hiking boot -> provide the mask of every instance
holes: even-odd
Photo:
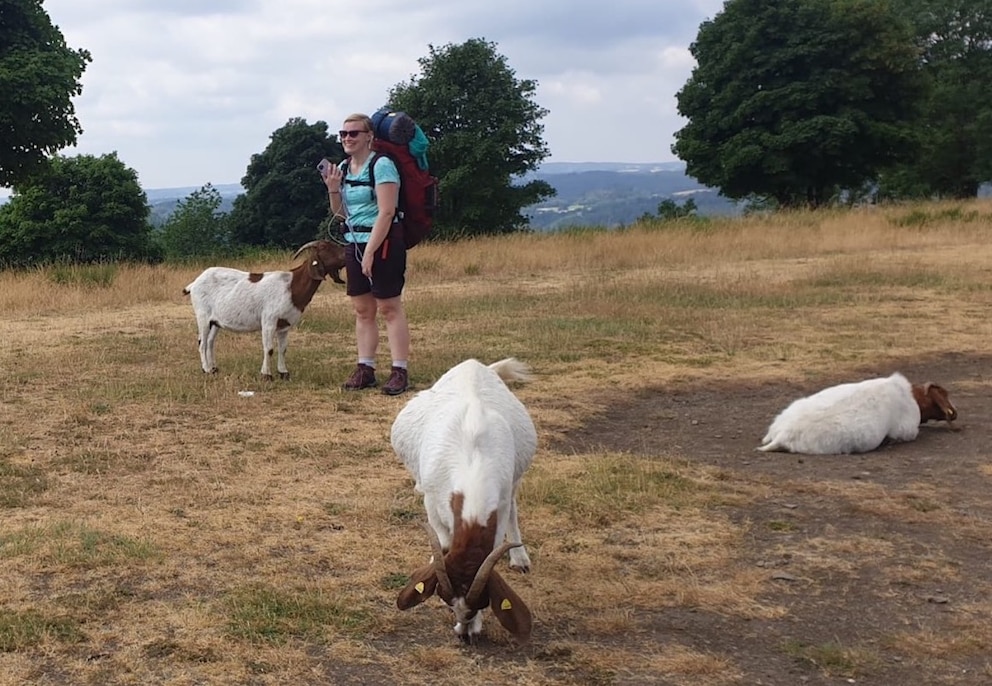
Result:
[[[401,394],[409,389],[408,373],[407,369],[393,366],[389,378],[382,388],[382,393],[392,396]]]
[[[343,385],[344,390],[360,390],[377,386],[377,381],[375,375],[375,370],[373,367],[359,363],[347,381]]]

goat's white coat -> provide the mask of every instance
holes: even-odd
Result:
[[[250,272],[224,267],[209,267],[184,289],[190,296],[198,327],[199,350],[202,369],[209,373],[215,370],[214,344],[220,328],[240,332],[262,331],[263,360],[260,373],[265,377],[271,376],[267,351],[273,350],[273,341],[277,340],[277,371],[284,376],[288,374],[285,359],[289,330],[301,319],[302,313],[292,302],[290,294],[291,271],[272,271],[263,273],[258,281],[249,280]],[[289,326],[277,327],[278,320],[285,320]]]
[[[391,434],[392,447],[415,481],[415,489],[423,494],[428,520],[445,551],[451,548],[456,518],[451,508],[452,493],[464,493],[462,519],[466,524],[477,523],[484,525],[493,511],[497,511],[496,548],[506,539],[516,543],[521,542],[517,513],[516,492],[521,478],[533,460],[537,445],[536,429],[526,409],[503,381],[530,379],[526,365],[510,357],[487,367],[475,359],[467,360],[450,369],[430,388],[420,392],[400,411],[393,424]],[[528,571],[531,562],[525,548],[521,546],[509,550],[511,566]],[[468,632],[472,634],[481,631],[480,611]]]
[[[901,374],[897,372],[888,377],[872,379],[829,387],[810,396],[794,401],[774,419],[758,450],[766,451],[782,451],[805,454],[840,454],[868,452],[879,447],[886,438],[896,441],[913,441],[918,435],[921,416],[919,406],[913,395],[911,383]]]

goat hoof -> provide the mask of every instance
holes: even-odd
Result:
[[[290,378],[290,373],[288,372],[280,372],[278,377],[282,380],[289,380]]]
[[[272,381],[274,377],[270,374],[260,374],[260,378],[265,381]]]
[[[205,370],[205,373],[212,374],[216,374],[220,371],[219,370],[216,366],[208,370]]]

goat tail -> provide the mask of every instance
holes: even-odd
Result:
[[[533,380],[533,376],[528,365],[512,357],[498,361],[488,366],[505,382],[517,381],[526,383]]]

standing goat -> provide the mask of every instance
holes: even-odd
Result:
[[[470,358],[447,371],[432,387],[417,394],[398,414],[391,430],[392,447],[415,481],[415,490],[423,494],[428,523],[426,527],[433,554],[431,562],[413,572],[407,586],[398,594],[397,605],[401,611],[416,606],[436,592],[452,609],[456,618],[455,633],[465,642],[474,642],[482,628],[482,611],[488,604],[499,621],[521,644],[529,639],[532,622],[530,610],[493,567],[508,550],[511,567],[527,573],[532,563],[521,541],[517,515],[516,494],[522,476],[533,460],[537,444],[536,429],[525,407],[503,382],[531,380],[527,366],[511,357],[487,366]]]
[[[328,276],[337,283],[344,283],[339,273],[344,264],[344,248],[339,244],[324,240],[310,242],[300,247],[293,256],[293,260],[306,252],[306,259],[290,271],[252,273],[225,267],[209,267],[183,289],[183,294],[190,295],[198,327],[198,346],[203,372],[217,373],[214,352],[214,343],[220,328],[240,332],[262,331],[263,358],[260,373],[262,378],[271,380],[270,358],[277,351],[277,369],[281,378],[289,379],[285,358],[289,330],[298,322],[323,280]]]
[[[957,417],[957,412],[944,388],[935,384],[913,385],[898,371],[890,376],[834,386],[793,402],[774,419],[758,450],[765,451],[781,451],[806,454],[846,454],[872,451],[887,441],[910,441],[916,438],[921,424],[931,420],[954,421]]]

